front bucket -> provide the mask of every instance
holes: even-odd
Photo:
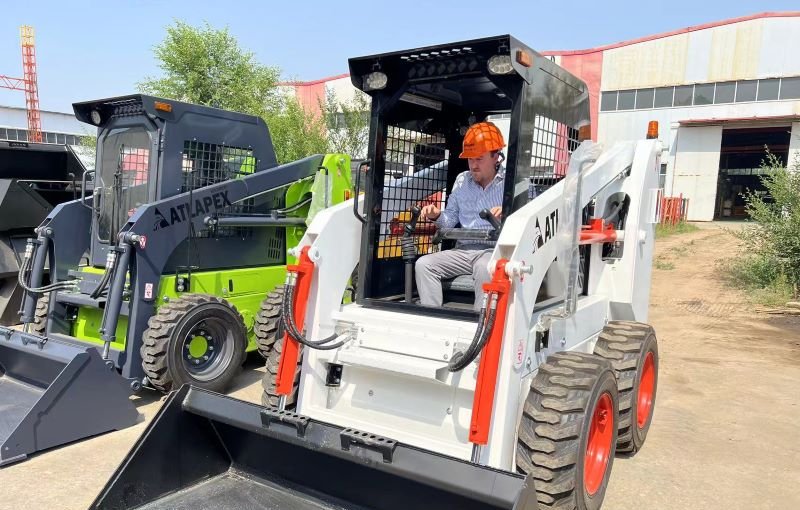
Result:
[[[439,510],[447,509],[476,510],[502,509],[529,510],[538,508],[532,480],[518,474],[487,468],[369,434],[321,422],[301,416],[255,405],[194,387],[185,386],[172,394],[91,506],[92,510],[143,509],[231,509],[298,510],[302,509]]]
[[[113,369],[108,367],[96,349],[51,339],[44,341],[38,336],[0,327],[0,466],[24,459],[29,454],[101,433],[124,428],[137,422],[138,412],[129,398],[131,392],[126,382]]]

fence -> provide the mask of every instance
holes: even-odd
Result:
[[[677,197],[667,197],[662,195],[663,191],[659,194],[659,207],[658,216],[660,224],[673,226],[682,221],[686,221],[688,212],[689,198],[684,198],[682,194]]]

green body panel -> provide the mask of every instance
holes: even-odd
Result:
[[[285,281],[286,265],[267,267],[192,272],[189,292],[208,294],[223,298],[233,304],[242,315],[248,332],[248,352],[256,349],[255,336],[253,328],[255,318],[266,295]],[[308,198],[313,193],[312,202],[287,215],[293,217],[307,217],[326,206],[324,196],[319,196],[324,190],[324,173],[320,170],[316,175],[293,183],[286,188],[286,208]],[[338,204],[349,198],[352,191],[350,168],[350,157],[344,154],[329,154],[324,157],[323,164],[327,170],[328,180],[328,205]],[[72,336],[92,344],[103,345],[99,330],[102,320],[103,310],[81,306],[72,327]],[[175,275],[163,275],[159,283],[156,307],[183,294],[175,290]],[[125,351],[128,323],[127,316],[120,316],[116,332],[116,341],[111,344],[112,350]],[[305,227],[286,227],[286,244],[289,249],[296,247],[305,233]],[[93,274],[104,274],[105,268],[83,267],[80,271]],[[247,173],[254,165],[245,161],[242,165],[242,173]],[[295,259],[287,254],[287,264],[296,263]]]
[[[268,267],[224,270],[192,273],[191,292],[214,295],[225,299],[235,306],[244,319],[248,334],[248,351],[256,350],[255,337],[253,328],[255,317],[265,296],[285,280],[286,270],[284,265]],[[103,311],[95,308],[79,307],[77,319],[73,324],[72,336],[96,345],[104,345],[99,332]],[[157,305],[184,294],[175,291],[175,275],[161,277],[158,290]],[[116,332],[117,340],[110,345],[115,350],[124,350],[128,322],[126,316],[120,316]],[[94,273],[99,271],[94,268],[85,268]]]

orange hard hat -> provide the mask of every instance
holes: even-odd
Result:
[[[505,145],[502,133],[496,125],[490,122],[480,122],[470,126],[465,135],[463,141],[463,148],[459,158],[477,158],[488,152],[501,150]]]

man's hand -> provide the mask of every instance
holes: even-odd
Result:
[[[421,216],[430,220],[436,220],[441,215],[441,211],[436,205],[432,204],[428,204],[422,208],[421,212]]]
[[[501,219],[502,213],[502,206],[497,206],[499,207],[494,207],[490,209],[491,214],[497,219]]]

